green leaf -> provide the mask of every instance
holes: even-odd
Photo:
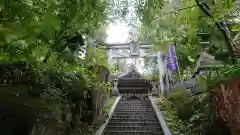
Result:
[[[4,4],[5,0],[0,0],[0,11],[4,8]]]
[[[0,24],[0,42],[2,38],[3,39],[4,39],[6,35],[10,33],[11,31],[11,30],[7,28]]]
[[[232,31],[239,31],[240,29],[240,24],[238,24],[234,26],[231,30]]]

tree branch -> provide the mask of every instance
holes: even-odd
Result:
[[[198,5],[194,5],[190,6],[178,9],[165,13],[162,14],[161,17],[167,15],[172,14],[176,12],[183,11],[181,10],[186,10],[197,6]],[[155,17],[154,19],[158,18],[159,17]]]
[[[206,2],[200,3],[199,0],[195,0],[197,4],[198,7],[208,16],[215,22],[215,24],[217,27],[221,32],[225,39],[226,44],[229,52],[232,57],[233,55],[232,41],[230,36],[228,27],[224,21],[223,20],[219,22],[215,21],[212,15],[211,14],[211,10],[209,6],[208,6]],[[235,63],[233,59],[232,58],[233,62],[234,63]]]

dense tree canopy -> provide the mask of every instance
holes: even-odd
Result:
[[[93,46],[93,40],[100,44],[106,36],[105,32],[108,7],[108,2],[104,0],[49,0],[45,1],[39,0],[2,0],[0,3],[0,41],[1,91],[1,103],[8,103],[8,105],[4,104],[4,106],[9,106],[9,110],[0,110],[12,113],[15,106],[20,107],[18,103],[27,106],[25,112],[28,116],[20,114],[10,120],[14,122],[16,117],[22,117],[27,121],[31,121],[30,124],[20,122],[20,126],[14,126],[22,131],[8,127],[12,130],[16,130],[16,134],[29,134],[33,127],[38,125],[37,118],[42,118],[44,110],[47,110],[47,115],[53,114],[53,118],[59,121],[64,121],[60,126],[62,135],[67,131],[69,135],[76,130],[76,126],[80,124],[78,120],[86,122],[83,117],[90,115],[85,112],[93,110],[91,103],[92,93],[97,90],[107,92],[108,88],[107,82],[103,84],[100,76],[101,66],[109,67],[106,60],[107,55],[106,50],[99,49]],[[69,121],[59,116],[66,114],[68,109],[72,116]],[[2,134],[12,132],[8,128],[0,127]],[[20,92],[16,91],[19,85],[27,86],[27,89],[24,89]],[[20,93],[16,96],[12,96],[14,93]],[[4,124],[4,121],[0,121],[1,125]],[[77,134],[83,134],[80,130]],[[7,90],[13,86],[12,90]],[[35,109],[36,112],[30,111]],[[72,128],[70,131],[69,124]],[[86,54],[81,53],[86,51]],[[90,98],[85,95],[90,95]]]
[[[142,39],[148,39],[154,41],[155,45],[156,45],[155,50],[164,50],[171,44],[175,44],[180,65],[180,68],[184,70],[190,66],[190,67],[194,68],[197,57],[200,52],[202,47],[199,43],[200,38],[198,35],[198,33],[202,32],[210,34],[210,40],[209,51],[212,55],[219,56],[219,59],[223,59],[221,53],[225,54],[224,56],[230,56],[224,53],[229,52],[226,40],[216,25],[216,22],[224,21],[228,23],[229,29],[235,28],[237,30],[239,22],[236,22],[236,9],[234,13],[233,10],[236,6],[236,1],[233,0],[215,1],[205,3],[210,7],[211,11],[211,18],[197,5],[196,0],[190,0],[168,1],[159,1],[149,0],[144,4],[139,6],[138,12],[142,21],[141,31],[141,35]],[[234,32],[230,31],[232,36],[231,39],[234,37]],[[225,57],[225,62],[229,61],[227,57]],[[205,2],[200,0],[199,0],[200,3]]]

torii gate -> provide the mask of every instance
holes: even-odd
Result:
[[[142,58],[147,57],[154,57],[158,56],[156,54],[152,54],[144,52],[144,51],[149,49],[154,46],[151,42],[131,42],[129,43],[122,43],[108,44],[108,48],[107,49],[109,50],[108,61],[111,66],[112,64],[112,60],[115,59],[133,58],[137,58],[138,57]]]
[[[143,41],[141,42],[137,42],[121,43],[107,44],[108,54],[108,62],[111,67],[112,67],[113,61],[115,59],[122,59],[131,58],[135,59],[135,66],[136,64],[136,59],[139,58],[144,58],[148,57],[157,58],[159,73],[159,81],[160,89],[158,89],[158,93],[160,93],[163,95],[165,94],[167,89],[165,87],[163,80],[164,75],[167,74],[167,67],[165,58],[163,52],[150,53],[144,52],[152,47],[154,47],[154,46],[151,42],[147,41]]]

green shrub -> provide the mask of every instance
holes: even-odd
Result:
[[[44,107],[43,103],[40,99],[35,97],[30,93],[28,91],[28,86],[26,85],[6,85],[0,87],[0,110],[1,114],[0,123],[0,128],[1,134],[7,135],[10,134],[20,134],[18,133],[24,134],[28,134],[29,132],[33,127],[33,126],[37,121],[40,117],[40,115],[44,113]]]
[[[106,106],[104,107],[103,112],[104,110],[104,114],[107,118],[108,116],[108,114],[117,97],[112,97],[108,102]]]
[[[172,103],[173,108],[175,111],[177,116],[182,119],[184,120],[188,120],[191,116],[193,113],[193,108],[192,108],[194,101],[193,99],[189,97],[189,95],[186,91],[182,89],[177,89],[179,90],[176,90],[170,93],[166,98],[166,99]]]
[[[208,110],[209,96],[207,93],[200,93],[197,95],[190,95],[183,89],[180,88],[176,90],[171,92],[167,97],[158,99],[157,102],[159,104],[162,111],[164,115],[164,117],[168,125],[172,132],[175,132],[176,134],[180,134],[189,135],[187,134],[196,135],[201,135],[205,133],[205,130],[204,130],[209,122],[209,114]]]

